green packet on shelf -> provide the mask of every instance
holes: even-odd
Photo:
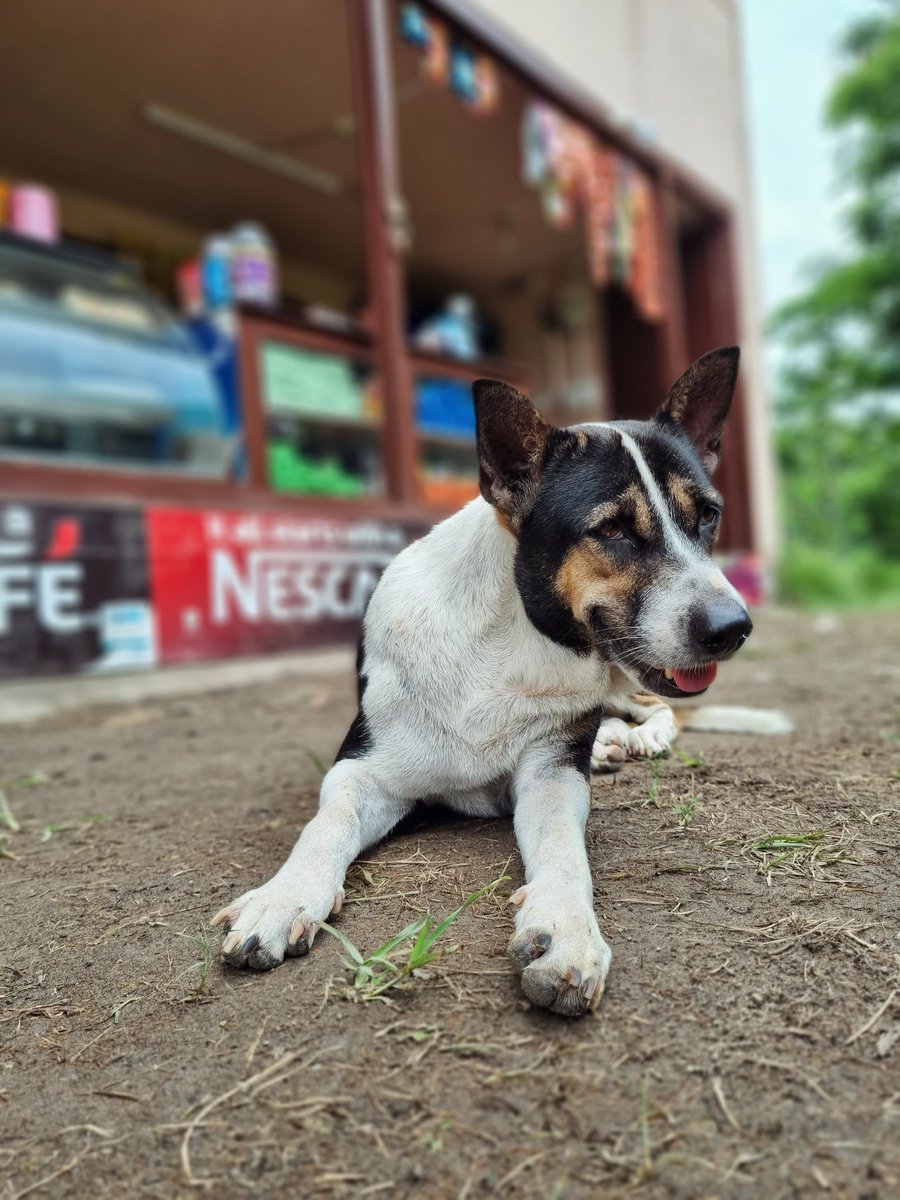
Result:
[[[363,480],[344,470],[335,459],[313,461],[303,457],[288,443],[276,443],[269,444],[268,451],[269,481],[275,491],[283,493],[330,495],[346,497],[364,496],[366,488]]]

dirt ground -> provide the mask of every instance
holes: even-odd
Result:
[[[762,616],[744,654],[723,669],[709,701],[782,707],[796,719],[797,734],[776,739],[685,733],[679,744],[688,759],[632,766],[596,782],[588,835],[600,924],[615,953],[607,993],[597,1017],[572,1022],[526,1007],[505,954],[512,918],[505,898],[522,880],[509,823],[416,818],[351,872],[340,928],[365,952],[423,912],[441,916],[506,869],[511,881],[464,912],[446,939],[459,947],[389,1003],[353,1001],[337,941],[321,932],[312,953],[265,975],[225,970],[204,930],[219,905],[272,873],[315,804],[318,759],[329,761],[353,712],[351,679],[296,679],[182,701],[80,713],[0,732],[0,783],[22,830],[6,834],[0,866],[0,1197],[423,1197],[791,1197],[900,1196],[900,811],[897,715],[900,710],[900,617],[815,619],[775,613]]]

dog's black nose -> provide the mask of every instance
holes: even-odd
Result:
[[[724,605],[716,605],[696,611],[691,619],[690,634],[695,645],[701,653],[717,657],[723,657],[737,650],[747,638],[752,630],[752,623],[747,612],[735,603]]]

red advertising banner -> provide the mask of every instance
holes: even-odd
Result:
[[[153,508],[146,509],[146,535],[159,661],[171,662],[353,642],[358,638],[361,616],[383,569],[403,547],[424,531],[394,522],[361,518],[327,518],[271,512]]]

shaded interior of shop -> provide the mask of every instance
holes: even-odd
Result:
[[[56,192],[63,242],[37,245],[5,232],[0,239],[0,456],[34,465],[73,464],[159,474],[161,499],[171,478],[217,479],[256,492],[263,486],[283,497],[361,499],[392,494],[384,468],[387,443],[397,434],[384,401],[364,235],[365,188],[358,136],[359,88],[353,80],[352,16],[343,0],[199,0],[131,6],[124,22],[116,0],[86,0],[75,7],[35,0],[7,16],[6,102],[0,109],[0,176],[10,185],[36,180]],[[414,428],[416,501],[434,511],[450,509],[477,492],[470,382],[480,374],[498,376],[527,390],[547,416],[562,423],[651,414],[662,398],[673,356],[670,326],[642,315],[628,289],[614,280],[598,288],[588,267],[586,213],[578,206],[566,228],[548,221],[537,190],[523,180],[523,115],[537,97],[532,85],[498,61],[490,61],[494,101],[482,111],[451,84],[427,78],[422,49],[401,25],[403,6],[387,5],[400,173],[409,233],[403,264],[410,421]],[[183,263],[199,258],[210,235],[250,221],[264,229],[277,253],[278,295],[264,314],[251,304],[216,313],[212,335],[198,338],[178,282]],[[719,219],[681,195],[671,216],[677,252],[666,287],[678,297],[683,362],[712,345],[719,304],[711,278]],[[207,366],[239,324],[260,320],[251,370],[232,364],[231,417],[223,418],[217,382],[185,401],[187,364]],[[40,366],[40,383],[28,384],[29,363],[10,348],[64,327],[71,346]],[[265,424],[265,480],[255,479],[242,440],[242,417],[252,402]],[[465,44],[476,60],[483,50],[447,24],[448,45]],[[92,364],[91,355],[118,363],[119,378]],[[128,344],[130,357],[108,355],[111,344]]]

